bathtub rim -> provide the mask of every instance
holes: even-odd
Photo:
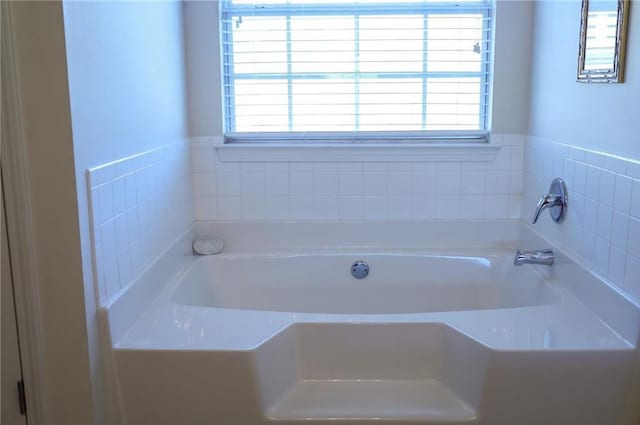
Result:
[[[539,271],[561,281],[561,285],[614,332],[636,347],[640,338],[640,306],[612,284],[572,255],[563,251],[555,244],[547,240],[532,226],[520,220],[401,220],[395,221],[363,222],[329,221],[315,222],[303,221],[196,221],[166,250],[126,288],[106,306],[101,309],[107,319],[110,338],[114,345],[123,339],[136,322],[154,303],[168,286],[175,285],[180,275],[185,272],[191,263],[192,250],[191,245],[193,238],[197,235],[209,234],[213,231],[219,230],[226,234],[239,228],[251,233],[252,228],[284,227],[315,226],[347,227],[360,226],[414,226],[419,225],[437,227],[440,231],[444,228],[481,225],[484,233],[493,235],[493,241],[502,247],[508,246],[506,241],[528,247],[544,246],[555,249],[557,262],[552,268]],[[502,230],[507,237],[497,237]],[[453,239],[460,239],[461,230]],[[494,231],[491,226],[497,227],[499,231]]]

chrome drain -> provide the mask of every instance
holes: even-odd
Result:
[[[354,278],[359,279],[363,279],[367,277],[369,273],[369,264],[364,261],[359,260],[359,261],[354,262],[351,267],[351,273]]]

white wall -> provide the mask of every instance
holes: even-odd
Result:
[[[32,208],[32,229],[35,270],[39,295],[44,367],[46,400],[41,400],[48,409],[43,423],[54,425],[84,425],[92,423],[99,415],[94,405],[94,373],[96,362],[91,360],[87,326],[92,320],[85,312],[86,293],[82,274],[81,247],[74,167],[74,158],[65,51],[62,5],[60,1],[40,2],[25,2],[10,3],[15,36],[17,69],[18,76],[30,203]]]
[[[575,82],[577,67],[581,2],[577,0],[561,1],[538,1],[536,7],[532,69],[530,135],[635,159],[640,159],[640,138],[638,134],[638,119],[640,115],[640,1],[632,1],[628,35],[626,75],[624,84],[585,84]]]
[[[85,2],[65,1],[64,6],[64,25],[72,123],[82,255],[82,266],[85,289],[86,314],[91,353],[94,390],[100,391],[99,332],[100,325],[96,311],[100,298],[101,289],[95,290],[92,257],[91,225],[86,170],[122,158],[182,142],[187,135],[182,6],[179,1],[157,2]],[[124,193],[117,192],[109,186],[108,202],[119,203]],[[106,417],[102,411],[95,415],[100,420],[112,423],[113,417]],[[185,206],[185,215],[190,216],[190,202]],[[164,204],[154,202],[151,208],[163,208]],[[103,396],[96,393],[96,400]],[[162,169],[168,173],[173,170]]]
[[[497,0],[495,38],[495,53],[492,131],[498,134],[525,134],[527,129],[528,111],[531,33],[533,13],[533,2],[521,0]],[[191,137],[201,137],[222,136],[222,114],[220,84],[218,1],[186,1],[184,5],[186,54],[189,100],[189,129]]]

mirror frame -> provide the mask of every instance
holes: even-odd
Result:
[[[584,66],[586,55],[586,46],[587,22],[589,7],[589,0],[582,0],[579,52],[577,78],[577,82],[624,83],[624,71],[627,31],[630,4],[630,0],[618,0],[616,40],[613,69],[598,69],[586,70]]]

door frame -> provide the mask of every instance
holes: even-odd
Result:
[[[1,168],[6,215],[10,262],[12,267],[16,314],[18,325],[18,337],[20,342],[26,403],[28,411],[27,416],[29,425],[48,425],[50,421],[46,404],[46,384],[44,362],[43,338],[39,306],[40,308],[32,230],[32,208],[30,203],[20,98],[16,65],[15,46],[11,15],[11,2],[0,2],[1,76],[2,101],[1,116],[2,127]]]

